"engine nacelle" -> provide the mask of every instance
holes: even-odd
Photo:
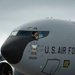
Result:
[[[13,67],[6,61],[0,61],[0,75],[25,75],[23,74],[22,73],[18,71]]]
[[[14,69],[10,64],[5,61],[1,61],[0,64],[0,75],[14,75]]]

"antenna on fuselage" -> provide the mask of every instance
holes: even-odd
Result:
[[[49,17],[46,17],[46,19],[49,19]],[[50,18],[53,19],[53,17]]]
[[[49,19],[49,17],[46,17],[46,19]]]
[[[53,17],[50,18],[53,19]]]

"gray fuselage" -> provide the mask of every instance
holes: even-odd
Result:
[[[20,71],[25,74],[30,75],[75,75],[75,68],[74,64],[75,66],[75,60],[74,62],[75,56],[75,24],[73,22],[69,21],[60,20],[50,19],[44,19],[46,20],[41,20],[32,22],[19,27],[14,30],[13,31],[6,41],[5,42],[2,47],[2,51],[1,49],[2,54],[9,63],[11,64]],[[32,33],[33,31],[37,31],[38,33],[38,40],[32,38]]]

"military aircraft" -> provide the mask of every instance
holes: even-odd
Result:
[[[68,21],[56,19],[42,19],[44,20],[39,20],[28,23],[21,26],[13,30],[3,45],[1,49],[1,52],[4,57],[12,66],[16,68],[21,72],[24,74],[29,75],[75,75],[75,60],[74,62],[75,58],[75,23],[71,21]]]

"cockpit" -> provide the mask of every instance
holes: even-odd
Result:
[[[49,33],[49,31],[26,31],[21,30],[17,31],[14,31],[9,35],[12,36],[25,37],[31,37],[35,40],[36,40],[46,37]]]
[[[49,31],[33,31],[19,30],[15,30],[17,31],[13,31],[7,39],[3,46],[2,47],[2,55],[4,55],[5,59],[7,59],[8,62],[12,64],[14,64],[18,63],[21,59],[23,55],[23,53],[28,44],[34,41],[35,39],[36,42],[40,40],[38,39],[42,40],[40,39],[47,37],[49,35]],[[15,59],[16,57],[17,59],[18,60]],[[8,54],[9,54],[9,55],[8,56]],[[14,55],[14,56],[13,57],[13,55]],[[13,58],[10,58],[11,57]],[[13,60],[12,61],[12,59],[13,59]]]

